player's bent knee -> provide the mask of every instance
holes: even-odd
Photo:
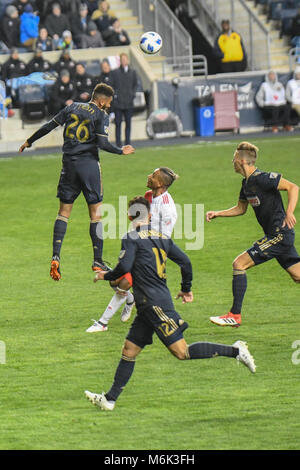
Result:
[[[129,290],[131,286],[127,279],[125,278],[121,279],[121,280],[119,284],[119,288],[123,290]]]

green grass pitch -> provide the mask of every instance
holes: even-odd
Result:
[[[250,206],[246,216],[228,219],[218,219],[205,226],[204,249],[189,252],[194,271],[193,291],[195,299],[193,304],[185,305],[175,302],[177,309],[191,327],[184,334],[188,344],[199,340],[232,344],[237,339],[247,340],[257,364],[257,373],[253,376],[246,368],[227,358],[181,362],[172,357],[156,337],[152,346],[145,349],[137,360],[134,373],[112,413],[101,412],[84,398],[84,389],[101,392],[110,387],[128,326],[121,323],[119,312],[111,320],[108,332],[91,335],[84,333],[93,318],[98,319],[112,295],[112,291],[106,282],[94,284],[91,268],[92,256],[87,208],[82,196],[76,201],[62,251],[62,280],[57,284],[49,278],[49,264],[52,248],[52,230],[57,211],[56,189],[61,163],[61,154],[0,159],[1,269],[1,295],[0,340],[6,343],[6,364],[0,364],[0,449],[15,449],[189,450],[214,449],[299,449],[300,435],[299,365],[292,363],[293,342],[300,339],[299,285],[293,283],[275,260],[248,271],[248,287],[243,308],[243,326],[238,329],[216,327],[208,321],[209,316],[227,313],[231,305],[231,263],[235,257],[263,235]],[[104,202],[118,206],[118,195],[133,196],[144,193],[147,174],[159,166],[170,166],[181,175],[170,191],[179,204],[204,204],[205,210],[229,208],[237,202],[242,177],[234,173],[231,161],[237,141],[176,146],[139,149],[134,156],[122,157],[103,154]],[[300,184],[299,137],[252,140],[260,147],[258,167],[267,171],[277,171],[293,182]],[[179,269],[169,260],[167,267],[169,287],[174,298],[178,291],[180,280]],[[116,263],[121,241],[108,239],[104,246],[104,259]],[[296,225],[296,246],[300,252],[300,228]],[[186,240],[179,240],[178,244],[184,249]],[[300,220],[299,204],[295,216]]]

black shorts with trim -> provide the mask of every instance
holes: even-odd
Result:
[[[153,343],[153,334],[156,333],[156,334],[162,342],[167,347],[183,338],[183,332],[188,326],[188,325],[175,310],[168,310],[164,311],[160,306],[148,306],[138,310],[138,312],[132,324],[126,339],[132,342],[136,345],[142,348]]]
[[[94,158],[87,156],[83,156],[81,157],[70,157],[63,159],[63,166],[61,172],[57,190],[57,197],[63,202],[67,204],[72,204],[82,191],[87,203],[88,204],[95,204],[101,202],[103,199],[103,193],[101,173],[101,169],[99,161]]]
[[[275,258],[282,267],[286,269],[300,261],[300,257],[294,245],[295,234],[293,230],[283,230],[272,236],[264,235],[266,236],[255,242],[251,248],[247,250],[247,252],[257,266],[258,265]]]

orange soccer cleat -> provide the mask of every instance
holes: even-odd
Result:
[[[230,311],[228,314],[221,316],[210,317],[210,321],[215,324],[219,326],[224,326],[239,327],[241,324],[241,314],[232,314]]]
[[[58,256],[53,256],[52,261],[51,259],[50,275],[53,280],[58,281],[61,279],[60,266],[60,260]]]
[[[94,261],[92,265],[92,269],[94,272],[101,271],[109,271],[112,269],[108,266],[107,266],[106,262],[101,261]]]

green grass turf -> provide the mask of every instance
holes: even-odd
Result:
[[[84,389],[100,392],[110,387],[128,325],[121,324],[119,312],[111,321],[108,332],[89,335],[84,331],[104,309],[113,293],[107,283],[92,283],[91,260],[92,254],[87,209],[82,195],[76,202],[62,251],[62,281],[55,284],[49,276],[53,223],[57,212],[56,187],[61,164],[60,154],[51,154],[40,157],[23,156],[11,159],[0,159],[1,269],[1,300],[0,339],[6,343],[7,353],[6,364],[0,364],[0,449],[154,449],[299,449],[300,435],[299,365],[292,364],[292,342],[300,339],[299,318],[299,288],[274,260],[249,271],[242,327],[238,329],[216,327],[208,321],[208,316],[226,313],[231,305],[231,265],[233,258],[263,235],[250,207],[245,217],[217,220],[205,225],[205,241],[203,250],[189,252],[194,268],[194,304],[175,306],[190,325],[184,336],[189,343],[199,340],[232,344],[237,339],[247,340],[257,364],[257,373],[253,376],[246,368],[227,358],[181,362],[172,357],[156,338],[153,345],[145,349],[137,360],[134,374],[120,398],[113,413],[103,413],[84,399]],[[205,210],[231,207],[237,200],[242,178],[233,171],[231,161],[236,142],[227,142],[141,149],[133,156],[125,158],[106,154],[102,156],[105,202],[118,206],[118,195],[132,196],[144,193],[147,174],[160,165],[170,166],[182,176],[170,190],[176,202],[182,204],[205,204]],[[288,179],[300,184],[299,138],[255,140],[260,149],[259,167],[264,170],[281,172]],[[168,283],[173,296],[177,293],[180,280],[178,267],[168,262]],[[116,262],[119,251],[120,240],[105,240],[104,258]],[[299,235],[295,245],[300,252]],[[177,242],[184,249],[185,239]],[[299,206],[295,215],[300,219]]]

